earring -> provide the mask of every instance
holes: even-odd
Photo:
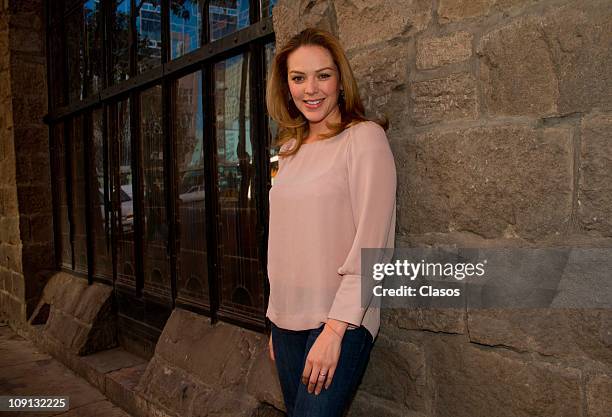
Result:
[[[344,100],[345,98],[345,94],[343,88],[341,91],[340,89],[340,93],[339,96],[341,100]]]

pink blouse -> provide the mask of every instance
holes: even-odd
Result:
[[[390,248],[394,247],[396,175],[394,159],[384,130],[375,122],[362,122],[331,138],[302,145],[297,154],[279,160],[279,168],[270,192],[270,212],[268,254],[268,273],[270,285],[270,297],[266,316],[278,327],[291,330],[301,330],[317,328],[331,318],[347,322],[355,326],[362,325],[376,338],[380,323],[380,309],[374,306],[371,296],[364,305],[361,295],[361,248]],[[294,140],[284,146],[293,146]]]

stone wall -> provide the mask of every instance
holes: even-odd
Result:
[[[48,127],[42,122],[47,110],[47,94],[44,25],[44,5],[42,0],[1,0],[0,5],[0,317],[8,320],[17,326],[23,325],[36,306],[48,275],[45,271],[53,268],[53,228],[49,160]]]
[[[397,246],[454,245],[461,247],[539,246],[612,246],[612,3],[608,1],[504,0],[373,0],[335,0],[303,1],[281,0],[273,12],[278,46],[307,25],[328,29],[339,37],[348,54],[370,117],[385,114],[390,118],[389,140],[395,155],[398,172],[398,215]],[[365,379],[350,412],[352,416],[570,416],[609,417],[612,406],[612,317],[610,310],[525,311],[383,311],[383,323]]]

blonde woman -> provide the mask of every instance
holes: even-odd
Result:
[[[386,122],[377,123],[366,119],[354,76],[340,43],[331,33],[316,29],[306,29],[288,41],[275,55],[267,88],[267,105],[269,114],[279,125],[278,143],[281,147],[278,173],[270,193],[270,223],[268,253],[268,268],[270,295],[267,316],[271,321],[270,356],[275,361],[288,414],[292,417],[341,416],[346,409],[366,368],[373,342],[379,329],[380,313],[368,297],[362,303],[361,290],[361,249],[394,246],[396,175],[394,161],[385,133]]]

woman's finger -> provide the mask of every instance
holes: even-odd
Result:
[[[329,369],[325,384],[325,389],[328,389],[330,386],[332,382],[336,367],[334,366]]]
[[[308,385],[309,380],[312,370],[313,366],[312,361],[308,358],[307,358],[303,372],[302,377],[302,382],[304,385]]]
[[[319,365],[315,364],[313,365],[312,371],[310,375],[307,388],[308,392],[312,394],[316,385],[318,381],[319,374],[321,369]]]
[[[327,376],[327,371],[323,369],[322,368],[317,378],[316,387],[315,385],[314,393],[315,395],[319,395],[323,388],[324,387]]]

